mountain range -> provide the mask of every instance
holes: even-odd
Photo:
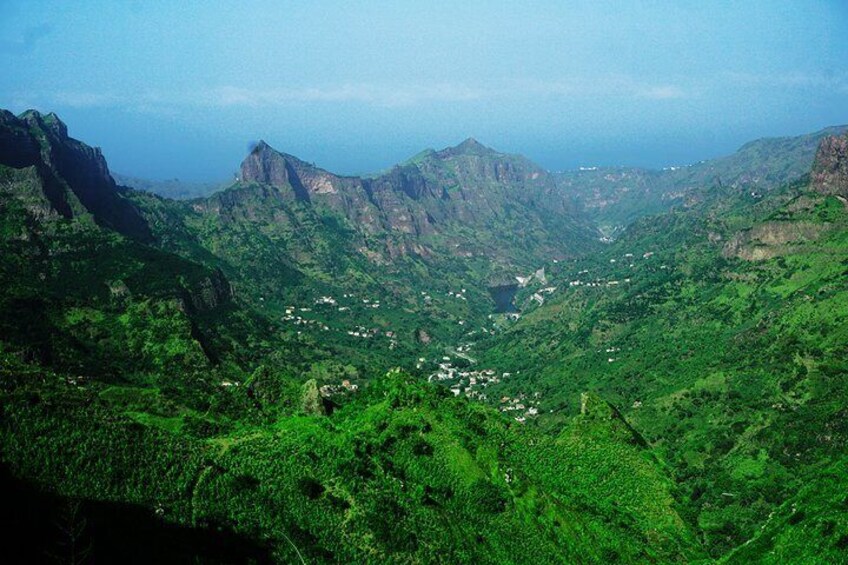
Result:
[[[0,464],[4,498],[13,502],[1,514],[11,562],[116,560],[223,562],[762,562],[840,562],[848,555],[845,384],[848,237],[848,137],[843,126],[800,137],[751,142],[729,157],[668,171],[602,169],[552,174],[521,156],[502,154],[471,139],[441,151],[427,150],[381,174],[364,177],[338,176],[260,142],[245,156],[236,182],[212,194],[177,200],[116,184],[100,151],[72,138],[55,114],[0,112]]]

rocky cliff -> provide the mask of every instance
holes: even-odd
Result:
[[[840,136],[831,136],[824,139],[818,149],[812,172],[812,186],[818,193],[838,195],[844,198],[848,197],[848,134]]]
[[[757,224],[751,228],[737,233],[724,245],[723,252],[725,257],[736,257],[750,261],[759,261],[796,252],[805,244],[815,240],[827,229],[826,225],[808,222],[790,221],[771,221]]]
[[[483,256],[513,258],[517,253],[524,254],[530,245],[540,257],[565,258],[594,247],[598,235],[595,229],[577,213],[569,198],[563,196],[550,174],[523,157],[499,153],[470,138],[457,146],[438,151],[429,150],[379,176],[367,178],[335,175],[260,142],[242,163],[240,184],[228,191],[195,203],[196,209],[212,212],[223,217],[240,218],[257,216],[256,197],[266,202],[328,210],[363,237],[390,239],[381,251],[428,255],[435,246],[450,249],[452,254],[460,257]],[[289,214],[278,214],[280,222]],[[259,215],[268,220],[267,210]]]
[[[133,205],[122,196],[121,191],[112,178],[99,148],[93,148],[68,136],[66,125],[54,113],[44,115],[31,110],[17,116],[0,109],[0,165],[19,170],[31,168],[34,173],[36,188],[46,202],[50,212],[67,219],[88,214],[100,225],[141,241],[151,241],[152,235],[148,225]]]

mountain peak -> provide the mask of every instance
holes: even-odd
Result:
[[[500,153],[482,144],[473,137],[469,137],[458,145],[446,148],[435,153],[436,156],[441,158],[465,155],[483,156],[490,155],[499,155]]]
[[[68,139],[67,126],[54,112],[43,114],[36,110],[31,109],[22,113],[18,118],[31,126],[35,126],[41,129],[51,131],[61,139]]]
[[[289,182],[285,156],[268,145],[264,140],[260,140],[252,149],[241,165],[241,179],[246,182],[256,182],[275,185],[284,185]]]
[[[276,151],[264,140],[260,139],[255,145],[250,153],[254,153],[268,151]]]
[[[259,140],[253,147],[242,165],[253,157],[258,156],[264,160],[278,160],[292,164],[300,168],[318,168],[290,154],[278,150],[273,147],[263,140]]]
[[[153,236],[147,223],[132,203],[124,199],[118,191],[101,151],[68,136],[66,125],[53,113],[43,114],[34,110],[29,110],[16,117],[9,112],[0,112],[0,165],[16,168],[34,167],[38,177],[37,183],[45,200],[53,211],[64,218],[71,219],[84,212],[89,213],[99,225],[112,229],[128,237],[147,242],[152,241]]]
[[[473,137],[469,137],[458,145],[447,150],[454,154],[474,154],[478,155],[483,154],[496,153],[495,151],[483,145]]]
[[[276,150],[261,139],[241,164],[241,180],[248,183],[252,182],[274,186],[287,193],[291,191],[298,200],[309,201],[309,190],[303,183],[311,184],[309,180],[326,172],[293,156]]]

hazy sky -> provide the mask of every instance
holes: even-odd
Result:
[[[806,133],[848,121],[848,1],[820,1],[518,2],[435,1],[421,2],[228,2],[115,1],[52,2],[0,0],[0,106],[17,113],[31,107],[60,114],[73,136],[102,147],[113,171],[147,177],[210,180],[230,177],[252,141],[264,138],[272,146],[342,174],[383,170],[427,147],[442,148],[471,136],[499,150],[524,154],[550,169],[600,164],[659,166],[691,162],[732,152],[744,142],[757,137]]]

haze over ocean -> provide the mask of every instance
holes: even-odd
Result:
[[[0,6],[0,106],[19,112],[29,108],[57,112],[71,127],[71,135],[102,147],[114,171],[142,177],[217,180],[231,176],[252,141],[261,138],[278,148],[338,173],[361,173],[381,170],[428,147],[443,148],[471,136],[498,150],[521,153],[550,169],[613,164],[661,167],[727,154],[755,137],[801,134],[848,121],[848,8],[844,2],[652,2],[637,6],[618,2],[446,2],[283,3],[277,2],[87,2],[4,1]]]

